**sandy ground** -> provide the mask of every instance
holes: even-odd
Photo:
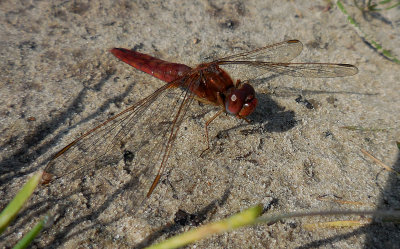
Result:
[[[366,157],[359,149],[364,149],[394,169],[400,170],[399,152],[395,142],[399,140],[400,94],[400,66],[382,57],[362,40],[336,7],[327,8],[327,1],[259,1],[166,1],[162,3],[145,1],[82,1],[1,1],[0,6],[0,182],[1,208],[32,173],[43,168],[50,156],[88,129],[131,105],[160,87],[163,83],[120,62],[109,53],[111,47],[125,47],[191,66],[226,55],[240,52],[289,39],[300,39],[304,45],[303,52],[294,62],[330,62],[355,64],[360,70],[356,76],[331,79],[307,79],[267,74],[253,82],[259,101],[258,109],[249,117],[251,124],[224,114],[209,125],[211,150],[200,156],[205,147],[204,124],[218,109],[193,102],[182,125],[166,171],[152,196],[141,205],[141,200],[148,188],[146,176],[156,167],[145,162],[155,154],[149,136],[166,125],[160,121],[168,116],[173,95],[165,95],[154,109],[154,119],[139,120],[130,127],[134,139],[119,142],[114,157],[104,157],[96,167],[88,167],[82,173],[69,175],[47,187],[40,188],[17,220],[0,238],[0,248],[9,247],[46,212],[53,214],[53,223],[34,241],[34,247],[91,248],[140,248],[203,224],[224,218],[259,203],[264,205],[266,213],[296,211],[342,209],[400,209],[399,180]],[[288,220],[270,225],[260,225],[237,230],[200,241],[190,247],[206,248],[400,248],[400,231],[397,225],[376,223],[362,227],[305,229],[305,224],[336,220],[367,220],[359,217],[319,217]],[[346,4],[351,15],[355,16],[367,31],[396,55],[400,57],[400,8],[364,16],[356,9]],[[127,144],[146,149],[140,154],[130,154],[124,149]],[[241,68],[229,73],[239,78],[247,73]],[[75,158],[80,162],[87,159],[84,151]],[[344,126],[356,126],[364,129],[348,130]],[[61,170],[72,165],[60,163]],[[151,123],[152,129],[141,128]]]

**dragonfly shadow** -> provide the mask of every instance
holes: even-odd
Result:
[[[295,112],[291,110],[286,110],[286,107],[281,106],[271,99],[269,95],[265,94],[257,94],[258,102],[258,106],[254,113],[248,117],[256,124],[260,124],[260,128],[265,132],[284,132],[289,130],[293,128],[296,124],[295,116]]]

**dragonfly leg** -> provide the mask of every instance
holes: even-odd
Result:
[[[221,109],[208,120],[205,125],[205,131],[207,143],[207,148],[203,150],[201,154],[199,155],[201,156],[207,151],[210,149],[209,140],[208,131],[208,127],[210,123],[214,120],[221,114],[224,112],[224,109]]]

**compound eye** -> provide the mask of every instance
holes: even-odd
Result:
[[[241,110],[239,111],[238,115],[241,117],[245,117],[251,114],[255,109],[257,105],[257,99],[253,97],[248,99],[246,97],[246,102],[243,106]]]
[[[239,90],[235,90],[227,99],[226,104],[225,102],[225,107],[228,113],[233,114],[238,114],[240,111],[243,105],[243,100],[238,97],[241,96],[236,94],[238,93],[235,93]]]

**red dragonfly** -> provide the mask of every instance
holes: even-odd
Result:
[[[123,158],[134,163],[133,171],[139,176],[146,175],[152,179],[148,182],[146,198],[152,194],[168,164],[168,160],[173,150],[173,146],[178,136],[178,131],[191,104],[196,100],[221,108],[211,119],[206,122],[206,136],[208,144],[207,126],[219,115],[225,112],[233,115],[243,120],[256,109],[257,103],[255,91],[248,81],[233,81],[229,75],[219,66],[230,65],[247,66],[256,71],[259,76],[269,72],[297,77],[338,77],[349,76],[357,74],[358,70],[355,66],[348,64],[316,63],[288,63],[299,55],[303,47],[302,43],[297,40],[289,40],[281,42],[198,65],[194,68],[181,64],[167,62],[139,52],[121,48],[112,48],[111,53],[124,62],[167,83],[133,105],[85,133],[56,153],[45,168],[46,176],[56,178],[71,174],[81,178],[90,173],[84,173],[90,168],[94,168],[118,162]],[[132,169],[127,172],[132,173]]]

